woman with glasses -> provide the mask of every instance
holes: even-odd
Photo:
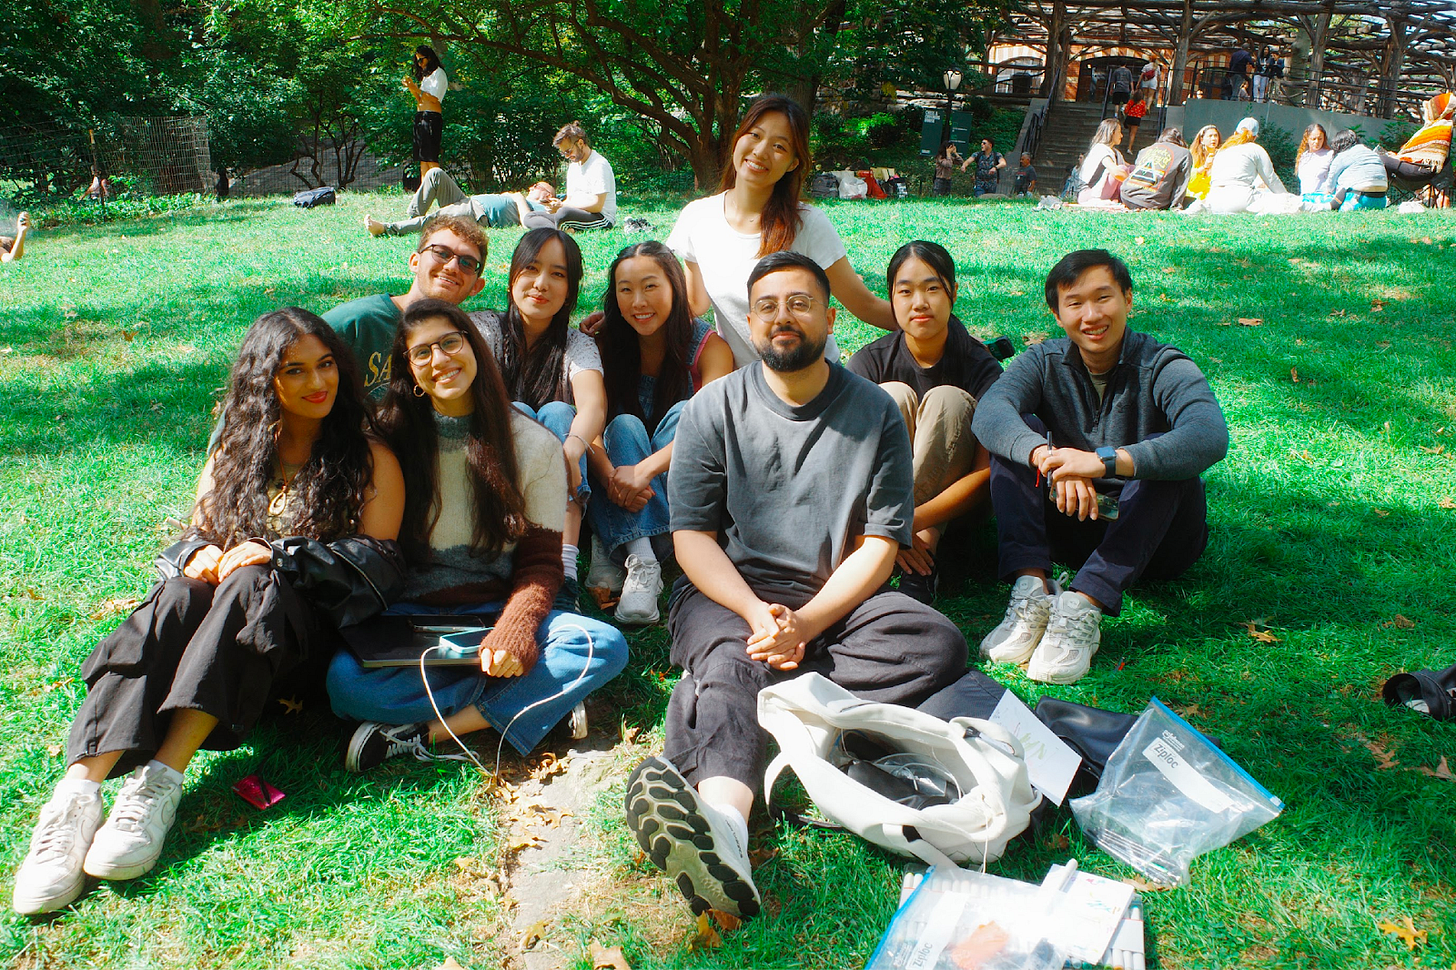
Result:
[[[179,808],[184,773],[198,749],[230,750],[241,744],[267,707],[277,683],[293,693],[320,679],[339,626],[369,618],[403,585],[396,539],[405,503],[400,467],[389,450],[366,435],[367,411],[353,357],[329,325],[305,310],[287,308],[258,317],[243,339],[223,405],[226,421],[219,446],[202,468],[189,531],[156,560],[164,578],[130,616],[98,645],[80,669],[88,690],[71,727],[67,770],[40,814],[27,855],[16,876],[12,906],[25,915],[59,910],[80,895],[87,875],[110,880],[133,879],[154,869]],[[129,771],[104,824],[100,782]]]
[[[430,171],[438,167],[443,128],[442,102],[448,90],[448,78],[432,48],[421,44],[415,50],[411,76],[407,75],[402,82],[403,87],[415,98],[417,108],[413,130],[414,159],[419,163],[421,179]]]
[[[781,95],[764,95],[751,104],[733,137],[731,158],[723,171],[718,194],[687,204],[666,243],[684,260],[691,311],[698,316],[713,308],[718,334],[729,344],[737,368],[760,358],[749,337],[747,279],[761,257],[786,249],[807,255],[827,271],[833,295],[856,318],[887,331],[896,327],[889,301],[873,295],[851,266],[842,240],[822,211],[800,201],[803,184],[812,167],[808,116],[798,102]],[[839,361],[839,351],[831,336],[826,359]]]
[[[538,228],[525,232],[514,251],[508,275],[509,307],[504,311],[485,310],[470,315],[488,343],[510,397],[522,411],[544,423],[560,440],[568,468],[568,496],[562,553],[565,575],[559,607],[575,610],[578,596],[577,561],[581,522],[590,494],[585,456],[589,444],[601,434],[606,424],[606,393],[600,356],[594,341],[568,324],[577,303],[583,270],[580,250],[575,240],[562,229]]]
[[[393,347],[389,388],[377,419],[382,433],[400,457],[407,489],[400,539],[409,566],[403,597],[392,613],[479,614],[490,630],[479,647],[479,666],[431,667],[426,685],[419,667],[365,669],[349,650],[336,653],[328,672],[328,690],[336,714],[364,722],[353,734],[346,753],[346,768],[357,773],[403,753],[432,759],[429,744],[491,727],[524,756],[592,690],[614,677],[625,665],[628,647],[619,631],[605,623],[553,609],[553,600],[563,580],[561,547],[567,474],[557,437],[513,406],[484,339],[463,311],[442,300],[423,300],[407,309]]]
[[[602,605],[619,596],[614,615],[619,624],[653,624],[659,620],[658,600],[662,589],[660,557],[671,553],[666,485],[678,417],[690,396],[707,383],[732,371],[733,353],[707,322],[692,317],[683,270],[671,250],[659,241],[647,241],[623,248],[611,265],[603,301],[604,319],[595,337],[604,366],[609,423],[587,454],[589,470],[599,492],[588,508],[594,536],[587,587]]]

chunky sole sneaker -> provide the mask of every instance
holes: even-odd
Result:
[[[152,870],[160,857],[166,837],[175,820],[182,792],[181,782],[149,764],[138,767],[125,781],[113,804],[109,817],[96,833],[84,860],[84,869],[87,874],[106,880],[124,880],[136,878]]]
[[[1004,618],[981,642],[980,650],[983,655],[996,662],[1025,664],[1033,654],[1042,638],[1049,622],[1052,599],[1040,577],[1023,575],[1015,582]]]
[[[627,571],[611,559],[598,537],[593,536],[591,547],[591,562],[583,585],[601,606],[615,602],[621,593],[627,576]]]
[[[42,808],[27,854],[16,874],[13,892],[12,909],[22,915],[34,915],[52,912],[68,905],[81,895],[85,888],[84,858],[103,819],[104,808],[99,792],[82,794],[74,791],[57,791]]]
[[[1076,683],[1089,671],[1092,658],[1098,652],[1102,611],[1074,590],[1061,593],[1053,600],[1050,619],[1045,633],[1030,660],[1026,673],[1030,679],[1045,683],[1067,685]]]
[[[655,560],[644,560],[635,555],[628,555],[626,579],[614,615],[617,622],[626,625],[648,625],[657,623],[660,618],[658,602],[663,586],[661,563]]]
[[[760,895],[752,880],[745,847],[740,846],[727,821],[703,800],[674,767],[663,759],[651,756],[638,765],[629,778],[625,803],[628,826],[649,858],[670,876],[696,916],[713,909],[746,918],[758,915],[761,907]]]

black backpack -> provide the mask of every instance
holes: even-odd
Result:
[[[838,177],[828,172],[819,172],[814,175],[810,184],[810,191],[813,196],[819,198],[838,198],[840,182]]]
[[[293,204],[298,207],[305,208],[312,208],[319,205],[332,205],[336,203],[336,193],[333,187],[326,186],[298,192],[293,198]]]

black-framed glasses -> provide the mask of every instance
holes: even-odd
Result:
[[[406,355],[411,365],[422,366],[427,364],[433,359],[433,349],[438,346],[446,356],[453,357],[460,353],[466,345],[466,339],[464,333],[460,331],[453,331],[432,342],[416,345],[407,349]]]
[[[787,309],[791,316],[802,319],[808,317],[815,302],[821,302],[810,296],[802,294],[795,294],[783,301],[782,306]],[[772,298],[765,298],[753,303],[752,310],[758,318],[766,320],[776,319],[779,315],[781,302]]]
[[[428,245],[419,252],[430,254],[433,259],[443,265],[447,265],[452,259],[456,261],[462,270],[477,276],[482,267],[482,262],[477,258],[468,254],[458,253],[442,245]]]

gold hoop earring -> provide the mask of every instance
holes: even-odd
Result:
[[[413,388],[413,394],[417,397],[422,397],[426,396],[426,393],[420,385],[416,384]]]

